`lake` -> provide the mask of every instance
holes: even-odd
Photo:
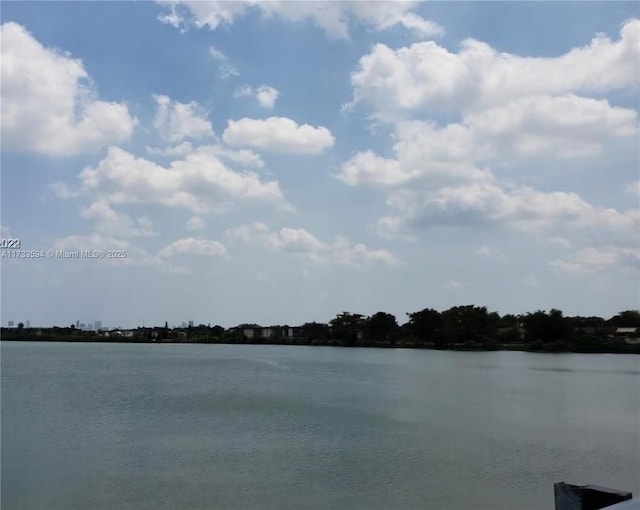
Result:
[[[627,355],[539,354],[519,352],[458,352],[423,350],[238,345],[78,344],[23,342],[1,343],[2,430],[2,510],[55,509],[339,509],[553,509],[553,482],[604,485],[640,494],[640,356]]]

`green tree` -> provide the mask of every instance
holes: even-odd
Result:
[[[328,326],[325,324],[313,322],[309,323],[302,324],[302,335],[306,338],[310,340],[326,340],[328,337]]]
[[[365,328],[369,339],[379,341],[385,341],[391,339],[398,329],[397,321],[394,315],[383,312],[377,312],[377,313],[367,318],[365,324]]]
[[[442,327],[442,335],[444,343],[476,343],[480,342],[484,343],[495,339],[500,319],[499,315],[495,312],[489,313],[486,307],[479,307],[471,305],[453,307],[442,313],[443,324]]]
[[[548,314],[544,311],[538,311],[534,313],[527,314],[523,320],[525,328],[525,340],[529,342],[540,341],[545,343],[562,341],[566,341],[570,339],[572,331],[571,323],[567,318],[563,317],[562,311],[553,308]]]
[[[331,334],[334,339],[343,341],[348,345],[355,345],[364,328],[364,316],[360,314],[352,314],[348,312],[342,312],[335,317],[330,323],[332,333]]]
[[[441,314],[437,311],[433,309],[428,308],[417,312],[407,314],[409,318],[406,328],[409,332],[419,343],[434,342],[440,335],[440,330],[443,322]]]
[[[618,327],[640,327],[640,312],[636,310],[628,310],[619,313],[607,321],[610,325]]]

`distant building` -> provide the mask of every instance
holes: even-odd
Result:
[[[187,327],[187,323],[186,322],[182,322],[181,327],[182,329],[183,327],[183,329]]]
[[[620,327],[616,329],[614,336],[619,339],[623,339],[628,344],[640,344],[640,328],[634,327]]]
[[[78,324],[77,322],[77,327],[80,327],[78,328],[84,330],[86,326],[85,323],[80,323]]]
[[[102,322],[97,320],[94,323],[94,328],[97,332],[98,331],[102,328]]]
[[[78,319],[75,324],[76,328],[80,328],[80,323]]]
[[[13,328],[14,326],[14,321],[8,321],[8,326],[9,328]]]
[[[189,320],[188,325],[189,327],[193,327],[194,326],[194,322],[193,320]]]
[[[26,328],[30,328],[31,324],[30,325],[30,320],[27,320],[25,326]]]

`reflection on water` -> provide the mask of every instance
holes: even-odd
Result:
[[[553,507],[553,482],[564,480],[578,484],[595,483],[638,492],[640,475],[638,418],[640,397],[638,357],[622,355],[558,355],[511,352],[462,352],[271,346],[67,344],[2,343],[2,509],[84,509],[339,508],[540,509]]]

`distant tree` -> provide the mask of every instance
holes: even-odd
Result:
[[[486,342],[495,338],[500,319],[500,316],[496,312],[489,313],[486,307],[479,307],[471,305],[453,307],[446,311],[442,312],[442,335],[445,343],[455,343]]]
[[[511,314],[506,314],[500,318],[499,327],[502,328],[506,328],[517,327],[521,320],[518,316]]]
[[[398,325],[394,315],[383,312],[377,312],[377,313],[367,318],[365,322],[365,328],[369,339],[381,341],[389,340],[398,329]]]
[[[640,312],[636,310],[628,310],[619,313],[607,321],[608,325],[619,327],[640,327]]]
[[[426,342],[435,341],[439,336],[443,321],[440,313],[433,309],[428,308],[417,312],[411,313],[407,313],[409,320],[405,327],[411,335],[422,343]]]
[[[219,325],[216,325],[211,328],[211,332],[213,336],[218,337],[219,337],[223,336],[225,332],[225,328]]]
[[[23,322],[19,322],[17,325],[17,329],[20,330],[24,329],[24,324]]]
[[[601,327],[606,325],[606,321],[600,317],[593,316],[589,317],[576,316],[574,317],[567,317],[567,319],[573,328],[594,328]]]
[[[330,323],[332,330],[332,338],[344,341],[349,345],[354,345],[357,341],[359,333],[363,330],[364,324],[364,316],[360,314],[352,314],[348,312],[343,312],[337,315]]]
[[[571,337],[572,329],[570,321],[564,317],[562,311],[553,308],[548,314],[543,311],[528,314],[523,318],[525,329],[525,340],[531,342],[535,341],[548,342],[568,341]]]
[[[302,325],[302,336],[310,340],[324,340],[328,338],[329,334],[327,325],[322,323],[310,322]]]

